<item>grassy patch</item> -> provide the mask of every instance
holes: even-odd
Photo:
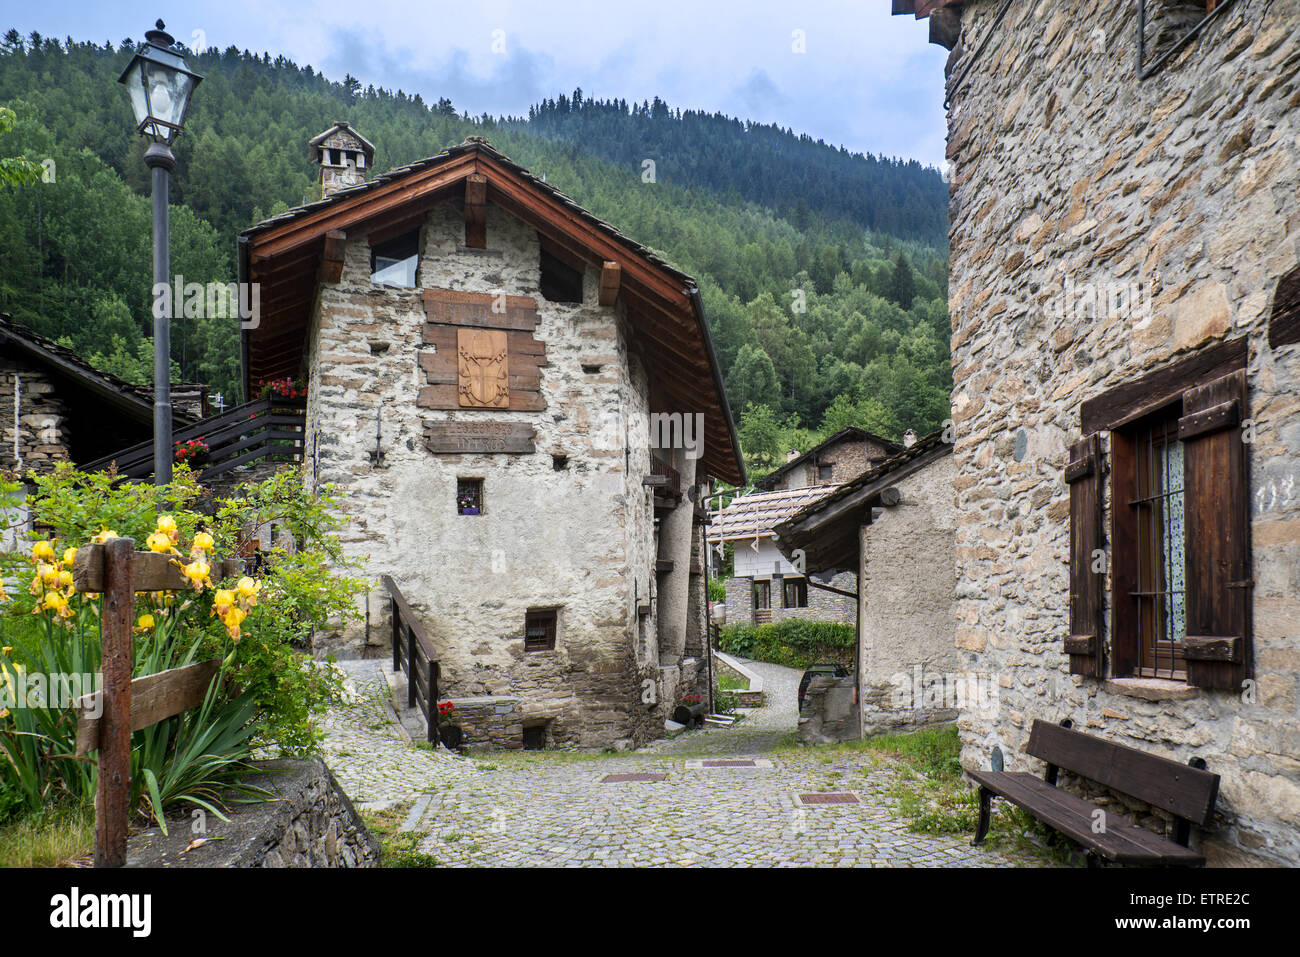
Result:
[[[749,684],[748,680],[734,676],[724,671],[718,670],[717,680],[719,689],[724,691],[749,690]]]
[[[72,860],[92,853],[94,844],[94,808],[71,809],[59,808],[52,810],[46,810],[20,818],[0,828],[0,868],[30,867],[53,867],[64,866]]]
[[[407,801],[379,811],[361,811],[363,820],[380,845],[381,851],[380,866],[390,868],[419,868],[435,867],[440,864],[433,856],[419,851],[419,845],[425,834],[416,831],[404,832],[399,830],[413,806],[414,801]]]
[[[960,736],[955,725],[945,725],[907,734],[880,735],[861,742],[867,749],[887,755],[899,762],[899,775],[884,795],[893,800],[912,831],[936,834],[974,834],[978,823],[978,791],[964,780],[960,760]],[[985,844],[1047,857],[1053,864],[1066,865],[1075,862],[1070,843],[1057,838],[1034,818],[1005,801],[995,800],[992,807],[991,827]]]

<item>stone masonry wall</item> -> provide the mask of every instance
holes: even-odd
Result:
[[[965,667],[997,679],[1002,703],[995,716],[962,715],[963,765],[987,768],[994,744],[1008,754],[1008,769],[1042,771],[1022,750],[1033,719],[1073,718],[1076,728],[1180,761],[1199,755],[1221,776],[1220,819],[1203,844],[1211,863],[1300,863],[1300,354],[1297,344],[1269,348],[1266,325],[1276,281],[1300,260],[1300,0],[1237,3],[1155,76],[1136,77],[1133,8],[1094,0],[1024,7],[994,27],[997,2],[977,0],[964,6],[963,36],[992,38],[949,110],[952,348],[957,479],[957,643]],[[1068,629],[1068,490],[1061,476],[1068,444],[1079,437],[1082,401],[1224,338],[1248,341],[1248,391],[1257,440],[1248,447],[1252,509],[1254,668],[1259,693],[1252,704],[1232,692],[1182,687],[1177,694],[1069,674],[1061,646]],[[1131,283],[1151,310],[1109,310],[1107,290]],[[1080,315],[1080,293],[1101,299],[1101,314]]]
[[[68,443],[65,432],[66,406],[55,394],[55,387],[48,377],[25,364],[8,357],[0,357],[0,469],[15,469],[20,459],[24,470],[47,471],[57,462],[69,460]],[[15,389],[18,393],[17,413],[15,417]],[[18,459],[14,458],[17,439]]]
[[[861,648],[864,730],[867,734],[917,727],[957,717],[958,662],[954,641],[954,607],[955,573],[952,559],[957,516],[953,490],[955,467],[952,455],[946,455],[894,484],[900,493],[899,504],[885,509],[861,534],[862,588],[860,599],[862,609]],[[935,691],[941,681],[944,694]]]
[[[853,623],[855,612],[852,599],[808,585],[807,590],[807,608],[781,608],[782,596],[778,590],[776,582],[772,579],[772,623],[788,619],[800,619],[846,623]],[[749,577],[733,577],[725,581],[727,617],[727,626],[739,624],[754,625],[753,602],[753,579]],[[824,583],[843,590],[852,591],[856,588],[856,575],[850,571],[840,571]]]
[[[635,602],[646,602],[656,558],[652,502],[640,479],[650,471],[649,448],[631,428],[599,429],[613,411],[630,423],[648,413],[646,376],[629,354],[622,310],[597,306],[598,271],[586,270],[584,304],[549,303],[540,293],[540,255],[537,233],[494,206],[487,210],[488,250],[465,249],[463,214],[454,204],[435,208],[425,220],[416,290],[382,288],[369,282],[369,247],[364,238],[348,241],[341,283],[321,288],[309,354],[308,474],[316,484],[336,483],[343,494],[343,545],[372,581],[389,572],[422,619],[441,657],[444,697],[507,695],[521,699],[521,722],[549,721],[555,743],[600,748],[622,739],[644,740],[662,732],[663,713],[642,703],[642,680],[660,683],[659,702],[676,694],[678,671],[667,677],[658,669],[655,613],[638,623]],[[539,324],[534,336],[546,343],[548,364],[541,375],[546,408],[542,413],[425,410],[415,403],[424,381],[419,365],[425,287],[530,296],[537,300]],[[476,420],[526,422],[535,428],[535,454],[433,455],[421,444],[424,421]],[[556,650],[524,653],[522,632],[528,608],[559,608]],[[484,478],[484,514],[461,517],[455,507],[457,476]],[[317,653],[366,654],[361,633],[352,628],[318,642]],[[371,597],[373,644],[388,644],[387,598],[376,590]],[[381,462],[373,461],[379,414]],[[567,456],[564,468],[554,468],[553,456]]]

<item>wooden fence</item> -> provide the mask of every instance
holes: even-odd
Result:
[[[79,698],[75,705],[78,715],[76,755],[98,750],[95,838],[95,866],[120,867],[125,863],[128,831],[131,733],[202,704],[220,663],[215,659],[132,679],[134,593],[187,589],[190,585],[168,555],[135,550],[133,538],[115,538],[105,543],[78,547],[73,572],[75,590],[101,594],[101,690]],[[230,578],[242,569],[242,562],[230,560],[213,563],[212,574],[215,579]]]
[[[419,705],[427,723],[427,740],[435,743],[438,739],[438,709],[440,666],[439,659],[422,625],[410,607],[391,576],[384,575],[382,582],[390,597],[392,616],[393,671],[406,670],[408,686],[408,708]]]

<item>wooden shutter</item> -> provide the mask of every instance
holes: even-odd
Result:
[[[1103,547],[1102,487],[1103,465],[1098,434],[1094,433],[1072,444],[1064,476],[1070,490],[1070,632],[1064,643],[1064,650],[1069,655],[1070,673],[1099,677],[1104,674],[1104,657],[1102,635],[1102,616],[1105,569],[1094,571],[1094,553]]]
[[[1243,369],[1186,391],[1183,398],[1183,416],[1179,421],[1179,438],[1184,444],[1184,495],[1186,523],[1186,634],[1184,646],[1188,683],[1203,687],[1238,690],[1249,673],[1252,659],[1249,623],[1251,576],[1249,541],[1249,503],[1246,449],[1240,422],[1247,418],[1246,374]]]

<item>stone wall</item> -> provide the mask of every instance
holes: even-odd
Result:
[[[689,575],[692,540],[689,523],[678,555],[658,555],[651,493],[641,483],[650,470],[648,432],[635,428],[649,412],[647,375],[628,349],[629,331],[622,308],[597,305],[598,270],[585,271],[583,304],[548,302],[540,293],[540,245],[536,232],[496,207],[487,208],[488,250],[465,248],[463,211],[449,204],[429,212],[422,233],[416,290],[371,285],[366,239],[348,240],[341,282],[321,287],[311,335],[307,419],[308,477],[316,486],[335,483],[342,495],[344,549],[374,582],[389,572],[421,618],[441,658],[445,696],[518,696],[523,723],[549,721],[555,743],[600,748],[627,737],[641,742],[662,732],[663,714],[643,703],[645,680],[658,687],[649,697],[676,704],[693,600],[703,609],[703,575]],[[418,356],[432,348],[422,340],[425,287],[534,297],[538,307],[537,339],[547,344],[541,389],[546,411],[435,411],[418,407],[417,398],[425,382]],[[424,423],[486,419],[533,426],[535,453],[434,455],[422,445]],[[661,664],[659,604],[651,601],[656,557],[671,558],[684,572],[674,608],[681,615],[676,647]],[[353,656],[381,654],[390,633],[387,597],[372,592],[371,648],[356,627],[321,636],[315,652]],[[530,608],[557,608],[556,649],[524,652],[524,616]],[[483,515],[462,517],[454,507],[458,477],[483,478]]]
[[[378,867],[381,849],[330,771],[320,758],[306,759],[281,759],[256,763],[262,772],[246,777],[242,783],[271,792],[273,800],[250,803],[231,802],[228,822],[209,814],[170,821],[168,836],[155,827],[129,838],[127,866],[141,867]],[[200,838],[207,839],[201,846],[189,848],[190,843]]]
[[[772,600],[771,622],[794,619],[847,623],[854,623],[855,610],[851,598],[807,585],[807,608],[781,608],[782,596],[777,580],[770,579]],[[753,577],[733,577],[725,581],[727,617],[727,625],[754,625],[753,592]],[[843,590],[852,591],[856,588],[856,575],[850,571],[839,571],[824,583]]]
[[[1300,0],[1236,4],[1158,73],[1145,81],[1135,75],[1135,26],[1131,8],[1093,0],[1025,8],[994,27],[998,2],[979,0],[964,6],[963,35],[992,38],[949,112],[952,349],[958,504],[956,642],[967,669],[997,677],[1002,704],[994,716],[962,715],[963,765],[986,768],[995,744],[1009,756],[1008,769],[1040,771],[1022,751],[1033,719],[1073,718],[1076,728],[1180,761],[1199,755],[1221,776],[1220,821],[1204,842],[1211,862],[1300,862],[1300,416],[1300,345],[1269,346],[1266,328],[1277,279],[1300,262]],[[1090,397],[1224,338],[1247,340],[1250,413],[1258,437],[1248,450],[1252,501],[1254,668],[1259,693],[1252,704],[1234,692],[1182,687],[1173,690],[1067,675],[1069,496],[1062,474],[1068,444],[1080,436],[1080,404]],[[1105,294],[1120,285],[1137,290],[1138,310],[1112,309]],[[1084,295],[1102,301],[1101,310],[1088,311]]]
[[[955,575],[953,557],[957,516],[953,491],[955,464],[952,455],[945,455],[894,484],[900,494],[898,504],[880,511],[875,521],[861,530],[861,648],[864,734],[896,731],[957,718],[954,697],[925,691],[942,681],[944,690],[957,687],[958,656],[954,645],[954,607]]]
[[[24,471],[44,472],[50,470],[56,462],[70,460],[66,431],[67,408],[56,394],[55,386],[45,374],[12,357],[0,355],[0,469],[17,469],[20,463]]]

